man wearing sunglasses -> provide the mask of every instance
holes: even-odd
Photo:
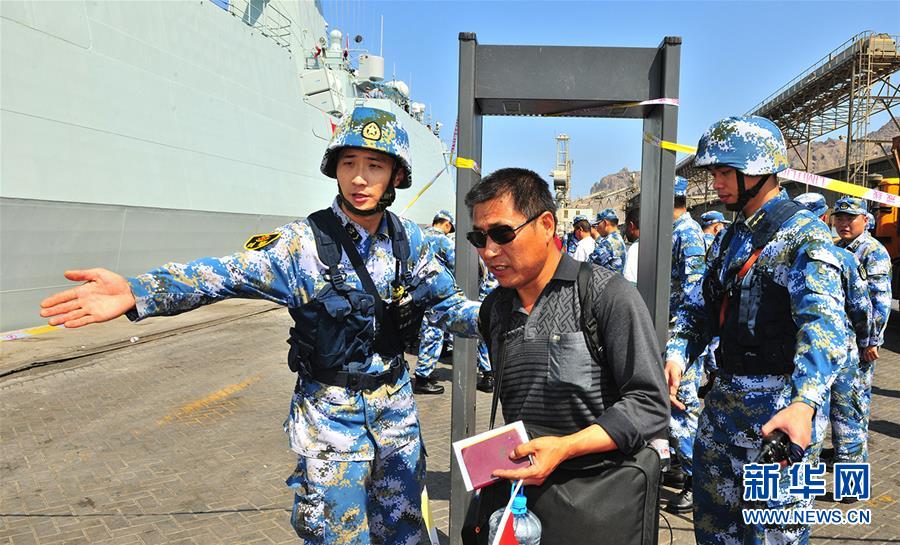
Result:
[[[319,169],[326,178],[336,179],[336,196],[330,207],[278,228],[275,232],[251,237],[242,250],[221,258],[202,258],[186,264],[171,263],[129,280],[104,268],[66,272],[67,279],[86,283],[45,299],[41,313],[53,325],[75,327],[110,320],[126,313],[131,320],[177,314],[231,297],[267,299],[287,307],[295,325],[290,330],[288,362],[297,377],[285,430],[298,462],[287,483],[295,492],[291,523],[306,544],[418,543],[422,526],[421,495],[425,466],[416,406],[403,353],[406,339],[417,333],[426,307],[432,324],[466,337],[477,337],[478,303],[468,301],[456,286],[451,273],[441,266],[415,223],[387,212],[399,189],[410,188],[412,174],[408,135],[393,112],[360,106],[347,115],[330,142]]]
[[[474,186],[465,197],[475,229],[466,235],[501,286],[494,292],[487,317],[480,326],[492,353],[504,421],[523,420],[533,439],[517,448],[510,458],[533,456],[534,465],[524,470],[495,472],[499,478],[524,479],[526,484],[540,484],[565,460],[589,453],[618,450],[632,454],[667,426],[669,409],[658,344],[648,312],[636,289],[620,275],[588,263],[581,264],[555,248],[554,242],[556,205],[546,182],[530,170],[511,168],[496,171]],[[595,361],[585,340],[580,314],[589,311],[598,324],[595,346],[602,347],[605,362]],[[576,281],[581,266],[587,267],[593,303],[590,309],[580,309]]]

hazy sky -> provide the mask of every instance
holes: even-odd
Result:
[[[363,34],[363,47],[378,54],[380,16],[384,16],[384,50],[386,78],[396,69],[396,77],[410,83],[413,100],[427,104],[434,118],[444,123],[443,138],[449,143],[457,115],[458,32],[475,32],[480,44],[656,47],[667,34],[683,37],[680,77],[679,142],[693,145],[711,123],[722,117],[744,113],[859,32],[867,30],[900,35],[900,1],[870,2],[664,2],[378,1],[325,0],[324,9],[328,23],[352,35]],[[509,166],[528,167],[546,176],[555,164],[555,134],[563,132],[571,136],[570,149],[573,165],[573,196],[583,195],[596,180],[623,167],[640,169],[641,120],[494,118],[484,118],[484,171]],[[873,131],[885,121],[885,117],[874,123]]]

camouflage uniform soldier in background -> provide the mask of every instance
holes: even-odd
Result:
[[[851,458],[850,452],[857,451],[866,440],[863,436],[861,445],[857,434],[864,417],[859,396],[853,396],[854,386],[859,386],[860,368],[860,353],[866,349],[871,335],[872,323],[872,311],[865,271],[854,254],[836,246],[833,250],[842,263],[841,279],[845,300],[845,310],[847,317],[848,343],[846,360],[836,374],[826,402],[827,409],[818,412],[815,424],[819,435],[824,436],[828,423],[832,423],[832,441],[841,461],[863,461]],[[828,210],[827,204],[823,196],[817,193],[805,193],[797,196],[794,200],[803,205],[825,223]],[[844,498],[845,503],[853,503],[856,498]],[[867,425],[863,430],[864,436]]]
[[[66,272],[68,279],[87,283],[44,300],[42,314],[55,324],[75,327],[109,320],[126,313],[132,319],[177,314],[230,297],[263,298],[287,306],[295,324],[291,331],[289,363],[298,376],[285,429],[299,462],[286,483],[296,490],[291,524],[307,544],[419,543],[422,525],[421,494],[425,467],[416,406],[403,356],[404,341],[417,333],[424,307],[430,307],[432,323],[469,337],[476,337],[479,304],[465,299],[448,271],[437,261],[416,223],[385,212],[396,196],[394,188],[409,188],[411,176],[408,135],[391,112],[358,106],[337,130],[322,161],[321,171],[338,182],[338,194],[331,207],[249,240],[244,250],[222,258],[205,258],[186,264],[171,263],[130,280],[103,269]]]
[[[707,211],[700,215],[700,223],[703,233],[703,237],[706,251],[708,251],[717,235],[731,222],[725,219],[724,215],[718,211]]]
[[[674,192],[670,306],[670,323],[676,309],[681,307],[686,294],[699,289],[706,267],[705,259],[706,250],[700,225],[691,216],[686,207],[687,179],[677,175],[674,181]],[[693,507],[692,484],[692,460],[694,444],[701,407],[698,391],[703,373],[702,362],[695,361],[687,367],[682,377],[677,395],[681,406],[672,405],[669,430],[670,439],[684,475],[683,491],[666,505],[668,511],[678,513],[691,511]]]
[[[597,214],[592,235],[596,242],[596,248],[588,260],[612,271],[622,274],[624,270],[625,255],[627,250],[624,240],[618,230],[619,219],[613,209],[607,208]]]
[[[422,323],[419,339],[419,347],[417,364],[415,368],[415,375],[413,391],[418,394],[440,394],[444,392],[444,386],[437,384],[436,380],[432,375],[440,357],[444,342],[444,331],[430,325],[426,318]],[[451,213],[446,210],[441,210],[434,216],[432,225],[424,231],[425,239],[437,259],[447,271],[453,274],[455,265],[455,243],[448,236],[455,231],[455,222]]]
[[[667,347],[666,370],[673,405],[679,404],[675,396],[684,367],[718,334],[721,342],[716,354],[718,375],[705,399],[694,450],[694,520],[696,541],[701,545],[731,543],[808,543],[809,527],[798,525],[746,525],[740,511],[749,507],[805,509],[813,502],[789,493],[789,472],[783,468],[776,495],[762,505],[743,501],[743,466],[758,457],[763,436],[777,429],[786,433],[792,442],[806,449],[803,461],[816,463],[823,438],[813,434],[813,418],[823,407],[835,370],[844,362],[847,338],[840,274],[842,269],[827,229],[811,212],[791,201],[779,188],[776,174],[789,166],[782,132],[771,121],[760,117],[737,117],[716,122],[700,139],[694,165],[710,169],[718,196],[729,210],[740,212],[736,220],[712,246],[702,289],[689,292],[677,314]]]
[[[883,334],[890,314],[891,294],[891,261],[886,249],[866,230],[869,223],[865,200],[853,197],[842,197],[836,201],[832,215],[833,222],[839,238],[837,245],[852,253],[858,258],[868,284],[868,293],[872,308],[872,328],[869,338],[860,342],[861,355],[858,367],[849,369],[838,376],[833,393],[833,408],[840,410],[837,420],[832,419],[835,450],[835,462],[864,462],[868,460],[867,439],[871,397],[871,386],[875,362],[879,356],[878,349],[884,342]]]

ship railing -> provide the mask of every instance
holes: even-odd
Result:
[[[292,20],[268,0],[210,0],[210,2],[222,8],[234,16],[239,18],[246,24],[258,30],[264,36],[271,39],[280,46],[291,51]]]

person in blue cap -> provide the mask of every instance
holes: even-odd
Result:
[[[681,307],[685,294],[698,289],[706,268],[705,256],[706,250],[700,225],[692,218],[686,207],[688,180],[676,175],[673,186],[674,199],[673,210],[672,256],[671,266],[670,321],[674,316],[675,310]],[[667,510],[674,513],[689,512],[693,507],[692,482],[692,461],[694,444],[701,407],[698,391],[703,374],[702,363],[694,360],[686,369],[680,383],[677,396],[683,407],[672,406],[669,430],[669,438],[684,476],[684,481],[681,492],[667,504]]]
[[[699,545],[731,543],[756,544],[803,544],[809,541],[810,526],[745,522],[741,511],[755,507],[801,510],[811,508],[813,500],[791,492],[788,468],[781,469],[777,487],[758,500],[745,499],[743,467],[758,457],[764,437],[779,429],[804,452],[801,462],[817,463],[823,437],[817,435],[812,422],[822,408],[836,371],[846,358],[847,336],[840,262],[826,226],[805,208],[789,199],[779,186],[777,174],[788,167],[787,149],[781,131],[772,121],[755,115],[718,120],[701,136],[693,165],[710,170],[716,192],[728,210],[739,212],[735,220],[711,246],[701,288],[687,293],[677,313],[666,348],[666,368],[672,406],[682,405],[676,395],[684,369],[717,335],[721,339],[716,352],[717,376],[705,398],[694,447],[693,487],[695,539]]]
[[[426,318],[422,323],[419,339],[419,346],[417,363],[415,369],[413,391],[417,394],[440,394],[444,392],[444,387],[432,376],[440,357],[444,341],[444,331],[439,328],[430,325]],[[453,215],[447,210],[439,210],[433,218],[432,225],[424,231],[425,240],[440,263],[453,275],[455,265],[455,244],[448,236],[455,231]]]
[[[866,394],[862,382],[866,375],[860,372],[860,353],[866,350],[870,338],[873,323],[872,304],[869,298],[869,289],[865,271],[855,255],[843,248],[835,247],[834,252],[841,260],[842,268],[841,277],[845,300],[845,311],[848,319],[847,328],[848,334],[847,359],[838,371],[830,390],[830,397],[826,398],[825,409],[818,412],[815,426],[819,427],[819,433],[823,436],[830,421],[832,428],[832,443],[840,461],[849,462],[865,461],[857,458],[854,454],[862,452],[867,430],[867,415],[861,406]],[[804,205],[825,223],[829,208],[822,194],[809,192],[794,197],[794,201]],[[844,498],[848,504],[856,498]]]
[[[868,293],[872,308],[872,328],[869,338],[860,344],[862,348],[859,366],[839,375],[833,393],[832,406],[841,411],[837,421],[832,420],[835,447],[834,462],[866,462],[868,458],[867,440],[871,398],[871,385],[875,363],[879,356],[879,347],[884,343],[884,334],[891,307],[891,259],[884,246],[868,232],[869,214],[865,200],[856,197],[844,196],[836,201],[832,213],[832,220],[839,238],[836,245],[851,252],[858,258],[868,284]]]
[[[583,262],[587,261],[594,252],[596,245],[595,241],[592,235],[592,226],[587,216],[583,215],[578,215],[573,218],[574,236],[578,240],[575,252],[571,255],[575,260]]]
[[[590,257],[590,261],[615,272],[622,274],[624,270],[624,264],[626,252],[626,246],[618,228],[619,220],[613,208],[607,208],[597,213],[592,234],[595,238],[596,246]]]
[[[708,251],[717,235],[731,222],[727,220],[721,212],[713,210],[705,212],[700,216],[700,224],[702,229],[705,248]]]
[[[298,375],[285,429],[299,462],[286,483],[296,491],[291,521],[298,535],[309,544],[417,543],[422,529],[421,495],[425,466],[417,410],[403,353],[406,342],[416,335],[426,307],[432,324],[475,339],[479,303],[468,301],[435,256],[416,223],[387,212],[397,190],[410,187],[412,179],[408,134],[392,112],[359,106],[346,116],[329,144],[320,167],[323,175],[337,180],[337,195],[330,207],[268,233],[250,237],[243,250],[221,258],[204,258],[185,264],[171,263],[128,280],[104,268],[66,272],[66,278],[85,283],[43,300],[41,313],[51,324],[78,327],[126,315],[133,320],[177,314],[232,297],[267,299],[288,307],[295,324],[290,331],[288,364]]]
[[[442,394],[446,389],[432,376],[441,355],[446,335],[442,329],[431,325],[427,317],[422,322],[419,338],[418,358],[414,373],[413,393],[427,395]],[[452,213],[447,210],[440,210],[435,215],[431,226],[424,231],[426,240],[439,262],[453,275],[455,267],[455,241],[451,238],[455,232],[455,221]],[[483,342],[479,340],[478,347],[477,366],[480,373],[476,386],[480,391],[493,392],[493,380],[487,347]],[[479,299],[483,299],[491,290],[496,282],[485,267],[481,267],[481,281]]]

